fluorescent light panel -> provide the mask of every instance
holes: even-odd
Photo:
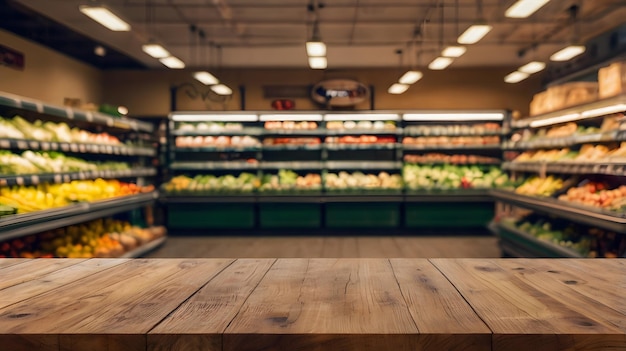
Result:
[[[326,55],[326,46],[323,42],[317,41],[308,41],[310,42],[306,42],[306,47],[307,55],[311,57],[322,57]]]
[[[408,91],[409,86],[408,84],[394,83],[388,89],[388,93],[390,94],[394,94],[396,95],[404,93],[407,89]]]
[[[581,45],[573,45],[566,47],[555,53],[550,57],[550,60],[560,62],[571,60],[573,58],[580,55],[586,51],[586,47]]]
[[[170,53],[162,46],[158,44],[147,44],[142,46],[142,50],[147,54],[154,58],[164,58],[170,56]]]
[[[538,10],[551,0],[519,0],[505,11],[505,16],[511,18],[527,18]]]
[[[504,81],[507,83],[517,83],[522,81],[529,77],[529,74],[523,72],[515,71],[505,76]]]
[[[602,116],[614,113],[625,112],[626,110],[626,104],[616,104],[618,105],[613,105],[605,107],[590,110],[582,112],[581,116],[585,118],[595,117]]]
[[[311,69],[325,69],[327,66],[327,61],[326,57],[309,57],[308,59],[309,65]]]
[[[457,58],[461,56],[466,52],[466,48],[463,46],[449,46],[443,50],[441,54],[444,57],[448,57]]]
[[[442,70],[448,67],[453,61],[453,59],[448,57],[438,57],[429,64],[428,68],[432,70]]]
[[[216,85],[212,85],[210,88],[212,91],[219,95],[231,95],[233,90],[226,85],[224,84],[218,84]]]
[[[216,115],[208,114],[179,113],[174,113],[171,115],[173,121],[182,122],[210,121],[217,121],[224,122],[222,121],[239,122],[254,122],[258,121],[258,116],[255,114],[214,114]]]
[[[182,69],[185,67],[185,63],[176,57],[172,56],[171,56],[159,59],[160,62],[169,68],[174,69]]]
[[[263,115],[260,115],[260,121],[322,121],[323,119],[321,114],[267,114]]]
[[[532,74],[536,73],[545,69],[546,65],[544,62],[534,61],[533,61],[521,66],[517,71],[522,72],[528,74]]]
[[[194,78],[199,81],[205,85],[214,85],[219,83],[219,80],[214,76],[210,73],[206,71],[198,71],[200,72],[195,72],[193,75]]]
[[[130,31],[131,27],[128,23],[124,21],[108,9],[104,7],[100,6],[80,6],[78,10],[84,14],[105,27],[113,31]]]
[[[481,39],[491,31],[492,26],[485,24],[474,24],[467,29],[464,33],[460,35],[457,41],[461,44],[474,44],[481,40]]]
[[[323,117],[325,121],[396,121],[400,118],[399,114],[391,114],[393,113],[385,114],[376,114],[364,113],[362,114],[327,114]]]
[[[569,122],[574,121],[580,119],[581,115],[580,113],[573,113],[569,114],[543,119],[541,120],[537,120],[530,122],[530,127],[535,128],[550,125]]]
[[[498,112],[470,113],[464,113],[461,112],[457,113],[408,113],[403,115],[403,120],[408,121],[484,121],[488,120],[493,121],[499,121],[504,119],[504,113]]]
[[[398,82],[401,84],[413,84],[420,80],[423,76],[423,73],[419,71],[415,71],[411,70],[406,72],[401,76],[401,77]]]

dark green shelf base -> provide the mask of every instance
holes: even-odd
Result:
[[[382,228],[392,228],[400,226],[401,207],[401,203],[328,203],[325,208],[326,222],[326,226],[330,228],[371,228],[375,227]]]
[[[253,204],[240,204],[226,203],[224,204],[173,204],[168,206],[168,228],[187,229],[210,228],[255,228],[255,210]]]
[[[494,204],[491,202],[466,202],[462,203],[448,202],[433,202],[431,203],[409,203],[405,204],[405,226],[409,228],[436,228],[440,227],[453,228],[484,227],[494,218]]]
[[[321,204],[291,203],[265,203],[259,205],[259,224],[261,228],[318,228],[322,227]]]

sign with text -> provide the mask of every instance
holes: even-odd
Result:
[[[24,56],[22,53],[2,45],[0,45],[0,66],[6,66],[15,69],[19,70],[23,70],[25,62]]]

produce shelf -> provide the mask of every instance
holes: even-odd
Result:
[[[328,135],[327,133],[328,131],[324,128],[318,128],[316,129],[263,129],[260,135],[267,136],[321,136]]]
[[[501,136],[506,135],[506,131],[495,131],[473,132],[455,132],[445,133],[447,132],[441,133],[424,133],[418,130],[412,130],[411,127],[404,127],[404,136],[418,137],[425,136],[423,137],[444,136],[448,136],[452,137],[457,136]]]
[[[440,146],[432,145],[428,145],[424,146],[420,145],[402,144],[402,150],[425,150],[429,151],[446,150],[502,150],[500,144],[486,145],[438,145]]]
[[[386,129],[360,129],[354,128],[356,129],[326,129],[325,135],[330,136],[353,135],[402,135],[402,128]]]
[[[0,175],[0,186],[29,185],[37,185],[43,183],[65,183],[76,180],[98,179],[96,178],[110,179],[134,177],[143,177],[154,176],[158,173],[155,168],[134,168],[136,169],[120,170],[104,170],[61,173],[30,174],[26,175],[12,175],[6,176]]]
[[[391,190],[371,191],[364,190],[358,194],[334,193],[331,191],[324,194],[322,201],[325,203],[389,203],[402,202],[403,198],[400,190],[396,191]]]
[[[100,218],[105,217],[143,207],[154,203],[158,197],[158,192],[154,191],[147,193],[120,197],[88,203],[79,203],[72,205],[58,208],[15,215],[5,216],[0,218],[0,241],[37,233]]]
[[[590,163],[564,162],[507,162],[503,163],[502,167],[504,170],[525,172],[542,173],[584,174],[598,174],[618,176],[626,176],[626,160],[622,161],[616,162]]]
[[[322,144],[310,145],[289,145],[283,144],[285,145],[265,145],[261,147],[262,151],[318,151],[322,149]]]
[[[170,165],[170,168],[174,170],[256,170],[259,166],[257,162],[253,163],[237,161],[217,161],[213,162],[175,162]]]
[[[256,199],[260,203],[320,203],[324,202],[325,197],[318,193],[314,195],[296,194],[298,195],[291,194],[287,194],[281,195],[277,194],[267,195],[259,194]]]
[[[184,195],[168,194],[160,197],[159,201],[168,204],[191,204],[195,203],[199,204],[206,203],[253,203],[257,201],[257,197],[252,194],[221,194],[217,193],[213,194],[204,194],[200,193],[196,195]]]
[[[102,113],[87,111],[61,106],[49,104],[15,95],[3,92],[0,92],[0,107],[15,109],[40,114],[66,119],[69,121],[79,121],[102,125],[115,128],[132,130],[136,131],[153,132],[153,125],[149,123],[126,118],[120,118],[107,115]]]
[[[402,166],[402,162],[398,161],[365,161],[361,162],[357,161],[326,161],[326,168],[329,170],[395,170],[399,170]]]
[[[328,150],[334,151],[343,150],[392,150],[396,148],[397,143],[381,143],[379,144],[373,143],[371,144],[324,144],[324,148]]]
[[[515,248],[511,253],[516,256],[522,253],[531,254],[530,257],[570,258],[580,258],[584,257],[579,253],[570,249],[548,241],[539,239],[530,234],[520,230],[509,224],[505,223],[498,223],[496,227],[496,231],[501,240],[509,244]],[[522,252],[517,252],[520,248]]]
[[[156,249],[165,243],[167,237],[163,236],[164,237],[157,238],[151,241],[132,250],[127,252],[118,258],[138,258],[143,256],[147,254]]]
[[[283,162],[260,162],[258,169],[267,169],[277,170],[281,169],[300,170],[321,170],[323,167],[323,162],[317,161],[285,161]]]
[[[261,146],[244,146],[240,147],[176,147],[171,149],[175,152],[192,152],[190,153],[199,152],[256,152],[261,150]]]
[[[256,127],[249,127],[241,129],[233,130],[180,130],[180,129],[170,131],[171,135],[178,136],[247,136],[258,136],[264,134],[264,129]]]
[[[47,142],[33,140],[0,138],[0,149],[26,150],[43,151],[56,151],[78,153],[103,154],[130,156],[147,156],[151,157],[156,155],[156,149],[149,147],[119,145],[121,146],[114,145],[81,143]]]
[[[587,224],[618,232],[626,232],[626,214],[620,213],[614,213],[568,203],[551,198],[539,198],[516,194],[510,191],[500,190],[491,190],[490,194],[500,201],[543,213],[555,215],[564,218],[580,223]]]
[[[405,194],[404,201],[407,202],[492,202],[494,201],[493,197],[489,195],[489,189],[466,189],[444,190],[415,190],[407,189]]]
[[[579,135],[575,135],[567,137],[555,138],[545,138],[534,140],[513,142],[507,141],[503,146],[508,149],[531,149],[554,148],[562,148],[580,144],[610,142],[618,140],[618,131],[610,131],[612,132],[587,134]]]

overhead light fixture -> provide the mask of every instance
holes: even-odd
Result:
[[[129,111],[127,107],[123,106],[118,106],[117,111],[120,115],[124,116],[128,115]]]
[[[449,46],[443,50],[441,54],[444,58],[445,57],[457,58],[461,56],[466,52],[466,48],[463,46]]]
[[[479,41],[492,30],[492,26],[485,24],[475,24],[470,26],[466,31],[459,36],[457,42],[460,44],[474,44]]]
[[[550,58],[551,61],[562,62],[571,60],[573,58],[582,54],[586,51],[586,47],[583,45],[571,45],[564,48],[553,54]]]
[[[399,120],[399,114],[393,113],[364,113],[360,114],[327,114],[323,117],[325,121],[395,121]]]
[[[626,104],[615,104],[617,105],[613,105],[605,107],[589,110],[582,112],[581,116],[585,118],[588,118],[602,116],[614,113],[626,112]]]
[[[420,80],[423,76],[423,72],[413,70],[409,70],[402,75],[399,80],[398,83],[403,84],[413,84]]]
[[[519,0],[508,8],[505,13],[505,16],[511,18],[527,18],[538,10],[551,0]]]
[[[320,114],[269,114],[265,115],[260,115],[260,121],[322,121],[324,117]]]
[[[142,46],[142,50],[147,54],[154,58],[163,58],[171,56],[171,54],[162,46],[158,44],[147,44]]]
[[[453,61],[453,59],[448,57],[438,57],[429,64],[428,68],[432,70],[442,70],[448,67]]]
[[[504,113],[500,112],[476,112],[472,113],[454,112],[428,112],[426,113],[408,113],[403,115],[403,120],[408,121],[488,121],[500,121],[504,119]]]
[[[524,73],[529,74],[533,74],[541,71],[545,69],[546,65],[544,62],[534,61],[532,61],[518,68],[518,71]]]
[[[185,63],[181,60],[176,57],[172,56],[168,56],[170,57],[160,58],[159,60],[160,62],[169,68],[174,69],[181,69],[185,68]]]
[[[102,6],[80,6],[78,10],[84,14],[105,27],[113,31],[130,31],[131,26],[108,9]]]
[[[308,59],[309,65],[311,69],[325,69],[327,66],[327,61],[326,57],[309,57]]]
[[[311,57],[322,57],[326,55],[326,46],[323,42],[319,41],[310,41],[306,42],[306,47],[307,55]]]
[[[543,119],[530,122],[529,126],[533,128],[543,127],[545,126],[569,122],[577,120],[581,118],[581,113],[572,113],[569,114]]]
[[[214,85],[219,83],[219,80],[214,76],[210,73],[206,71],[198,71],[200,72],[195,72],[193,75],[194,78],[199,81],[205,85]]]
[[[395,83],[388,88],[388,93],[391,94],[401,94],[405,92],[409,87],[409,85],[407,84]]]
[[[214,114],[201,113],[186,112],[182,113],[172,113],[170,116],[173,121],[182,122],[207,121],[225,121],[248,122],[254,122],[258,121],[258,116],[255,114]]]
[[[219,95],[232,95],[232,89],[231,89],[227,86],[223,84],[219,84],[215,85],[212,85],[210,88],[212,91]]]
[[[515,71],[505,76],[504,81],[507,83],[517,83],[522,81],[529,77],[528,73],[521,72],[519,71]]]

